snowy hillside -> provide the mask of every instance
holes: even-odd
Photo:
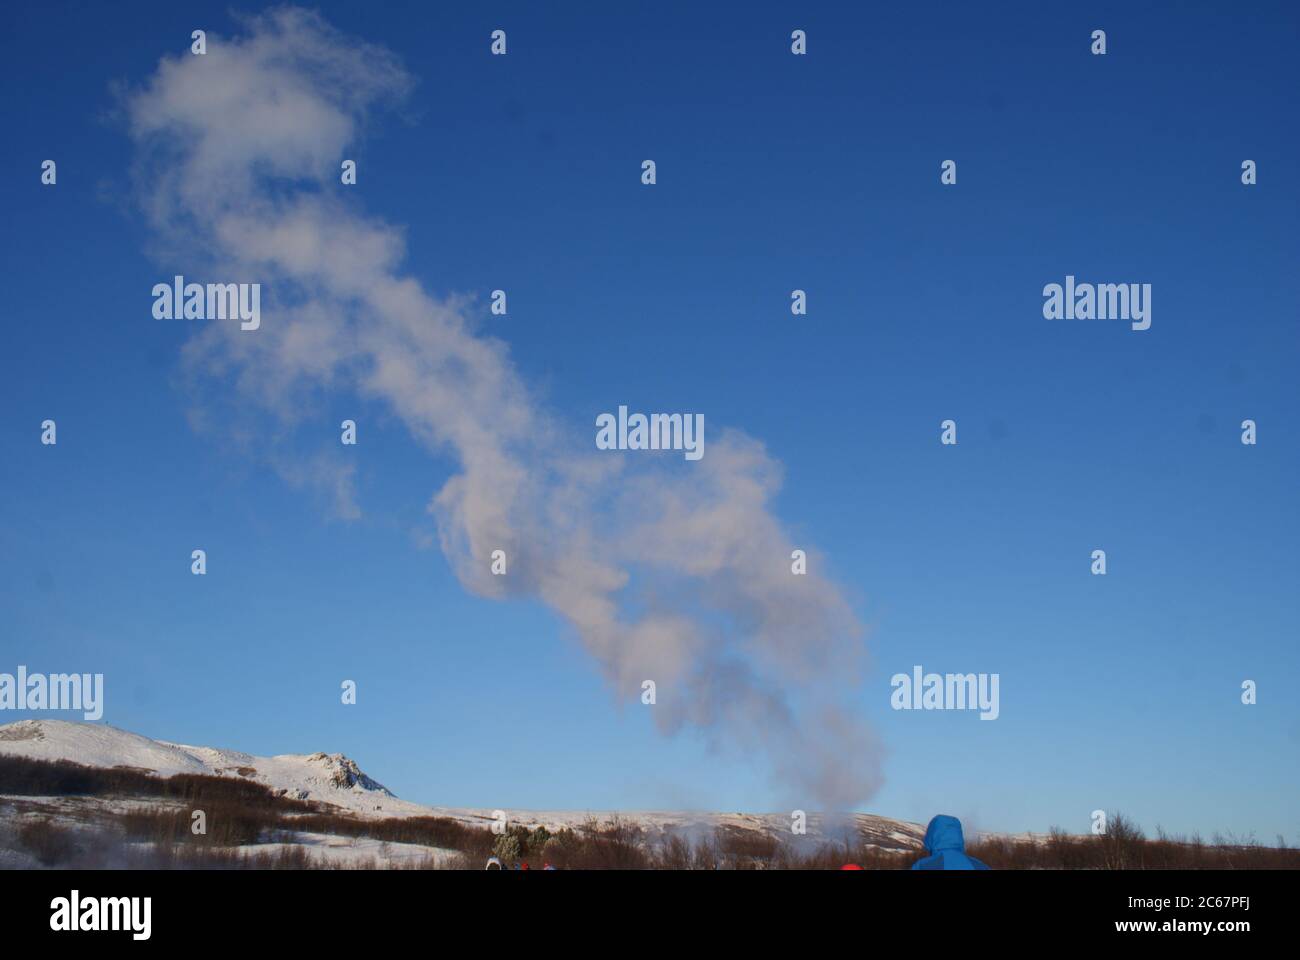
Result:
[[[288,797],[332,804],[363,817],[439,816],[452,818],[476,827],[492,823],[494,810],[425,806],[401,800],[361,771],[355,762],[342,755],[320,753],[263,757],[222,749],[184,745],[155,740],[102,724],[49,720],[24,720],[0,726],[0,753],[46,760],[66,760],[88,766],[105,768],[126,767],[166,776],[182,773],[248,778]],[[762,814],[691,812],[534,811],[504,808],[508,821],[528,827],[543,826],[552,831],[578,826],[592,819],[604,821],[616,816],[639,825],[652,836],[673,832],[689,836],[707,834],[720,827],[788,837],[791,825],[790,814]],[[923,834],[922,825],[860,813],[828,819],[809,813],[808,836],[839,840],[855,830],[873,844],[885,849],[916,849]]]
[[[263,757],[227,750],[158,741],[106,725],[54,720],[25,720],[0,726],[0,753],[50,761],[65,760],[91,767],[111,768],[124,767],[169,776],[180,773],[248,778],[290,798],[326,802],[357,813],[385,816],[427,815],[428,808],[398,800],[390,791],[363,773],[352,760],[340,754],[286,755]]]

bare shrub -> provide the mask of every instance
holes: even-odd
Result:
[[[72,860],[78,849],[76,832],[68,828],[57,825],[48,818],[28,820],[18,828],[17,835],[19,844],[45,866],[56,866],[65,864]]]

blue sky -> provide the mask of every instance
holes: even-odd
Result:
[[[360,166],[350,202],[403,233],[402,268],[435,297],[469,294],[482,329],[506,342],[518,376],[558,422],[583,434],[603,410],[692,411],[761,440],[785,477],[772,508],[796,545],[816,547],[863,625],[871,668],[849,702],[884,744],[884,785],[862,808],[918,821],[948,811],[985,830],[1088,829],[1092,809],[1124,810],[1145,827],[1300,840],[1297,695],[1297,270],[1297,12],[1287,5],[1006,6],[876,10],[767,4],[630,9],[408,4],[320,6],[341,33],[391,49],[417,83],[396,109],[370,111],[349,152]],[[564,619],[537,599],[490,600],[466,590],[431,536],[427,501],[457,470],[453,457],[422,444],[383,401],[345,389],[321,391],[282,452],[292,458],[354,415],[357,519],[345,520],[238,446],[192,428],[180,350],[205,322],[153,320],[150,289],[188,264],[159,252],[130,175],[138,156],[116,91],[138,89],[200,29],[240,36],[224,5],[131,4],[119,9],[17,4],[2,35],[7,144],[0,156],[7,326],[0,380],[0,669],[104,672],[107,723],[160,738],[268,753],[342,750],[405,799],[490,807],[778,810],[789,798],[765,759],[685,730],[665,738],[640,703],[619,701]],[[889,677],[912,668],[1001,674],[1001,715],[891,711]],[[1152,326],[1043,319],[1041,288],[1065,278],[1153,284]],[[509,290],[509,316],[488,316],[488,291]],[[957,420],[959,445],[940,446],[939,421]],[[509,55],[489,56],[488,34],[506,29]],[[791,29],[808,31],[808,56],[789,54]],[[190,576],[189,554],[208,550],[209,575]],[[790,315],[792,289],[808,290],[808,316]],[[39,184],[41,160],[58,161],[58,186]],[[339,704],[341,679],[358,681],[358,705]],[[57,447],[38,443],[43,419],[58,421]],[[1238,442],[1243,418],[1259,423],[1258,445]],[[1107,56],[1088,54],[1094,28],[1107,30]],[[958,184],[939,185],[942,160],[958,161]],[[1240,184],[1241,160],[1258,162],[1258,185]],[[1107,576],[1088,573],[1095,548],[1108,551]],[[1239,703],[1242,680],[1259,683],[1257,705]],[[639,183],[645,158],[657,161],[658,184]]]

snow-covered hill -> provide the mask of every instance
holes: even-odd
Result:
[[[53,761],[65,760],[88,766],[104,768],[128,767],[164,776],[185,773],[248,778],[288,797],[331,804],[363,817],[441,816],[453,818],[473,826],[488,826],[493,820],[494,810],[424,806],[399,799],[344,755],[320,753],[263,757],[223,749],[183,745],[153,739],[101,724],[52,720],[24,720],[0,726],[0,753]],[[607,821],[616,816],[639,825],[652,836],[671,832],[701,837],[720,827],[789,837],[791,828],[791,815],[670,811],[535,811],[505,808],[507,821],[531,828],[541,824],[553,832],[564,827],[577,827],[590,820]],[[854,831],[884,849],[916,849],[923,834],[922,825],[860,813],[829,819],[809,813],[808,838],[842,839]]]
[[[428,815],[429,809],[397,799],[389,790],[362,772],[354,761],[340,754],[285,755],[265,757],[216,748],[191,746],[156,740],[106,725],[56,720],[24,720],[0,726],[0,753],[51,761],[65,760],[91,767],[136,769],[165,777],[182,773],[246,778],[262,784],[290,798],[330,803],[356,813],[384,816]]]

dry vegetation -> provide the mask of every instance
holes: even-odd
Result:
[[[45,867],[249,869],[304,869],[330,867],[293,839],[303,833],[376,840],[384,844],[410,844],[457,852],[440,863],[430,856],[403,862],[404,869],[481,869],[488,855],[539,869],[547,862],[560,869],[836,869],[849,861],[870,869],[906,869],[923,853],[919,850],[887,850],[866,841],[801,846],[751,830],[725,827],[703,836],[649,835],[636,822],[615,818],[551,832],[544,827],[513,826],[501,835],[445,817],[366,819],[341,814],[326,806],[280,796],[259,784],[242,779],[181,775],[162,779],[134,770],[107,770],[0,756],[0,795],[43,797],[85,796],[151,801],[116,813],[109,822],[73,826],[53,819],[48,811],[15,818],[0,831],[0,843],[25,852]],[[1151,840],[1133,823],[1117,813],[1104,836],[1074,836],[1055,829],[1045,840],[982,838],[968,845],[968,852],[995,869],[1117,870],[1122,869],[1300,869],[1300,853],[1279,839],[1276,847],[1219,836],[1210,841],[1168,837],[1161,831]],[[207,832],[196,836],[191,829],[191,810],[202,808],[206,816]],[[390,861],[373,858],[349,863],[353,869],[391,866]]]

